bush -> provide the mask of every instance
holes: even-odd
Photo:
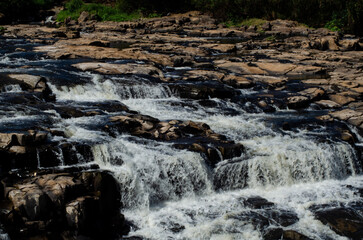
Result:
[[[80,0],[72,0],[65,4],[65,9],[59,13],[57,17],[57,21],[63,22],[66,18],[70,17],[72,19],[77,20],[82,12],[85,11],[96,16],[103,21],[126,21],[136,19],[141,17],[141,13],[134,12],[128,13],[122,12],[117,8],[97,3],[91,3],[87,4]]]

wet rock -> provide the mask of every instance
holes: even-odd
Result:
[[[283,239],[290,240],[312,240],[312,239],[294,230],[285,230],[283,233]]]
[[[333,208],[335,209],[330,209],[314,211],[316,218],[333,229],[336,233],[340,235],[345,236],[351,239],[360,239],[363,234],[363,218],[352,209],[348,208]]]
[[[251,197],[245,200],[244,203],[247,206],[255,209],[259,209],[270,208],[274,206],[274,203],[268,201],[268,200],[258,196],[254,197]]]
[[[205,83],[207,84],[176,84],[170,85],[170,88],[174,91],[178,93],[181,98],[200,99],[218,98],[225,99],[232,98],[241,94],[231,87],[220,84],[211,84]]]
[[[228,141],[224,135],[218,134],[212,131],[208,125],[204,123],[189,121],[182,121],[174,120],[166,122],[144,115],[120,115],[111,117],[109,123],[105,126],[105,130],[112,136],[116,136],[120,133],[128,133],[134,136],[162,141],[170,141],[175,143],[174,147],[181,149],[186,149],[206,154],[210,163],[214,166],[218,162],[222,160],[240,156],[244,150],[243,144],[237,144],[232,141]]]

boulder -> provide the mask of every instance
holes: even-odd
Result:
[[[22,82],[29,86],[29,88],[33,90],[34,91],[40,92],[44,91],[47,87],[47,83],[46,85],[47,80],[44,77],[26,74],[9,74],[11,75],[7,75],[11,78]]]
[[[329,96],[330,100],[335,102],[340,105],[345,105],[350,103],[354,101],[355,101],[355,99],[351,97],[347,96],[345,96],[338,94],[334,94]]]
[[[334,36],[327,36],[320,39],[321,50],[325,50],[338,51],[339,49],[339,47],[337,43],[338,39]]]
[[[124,225],[124,219],[120,212],[120,191],[118,183],[109,172],[103,171],[89,171],[82,173],[58,173],[33,175],[24,179],[18,178],[8,178],[2,181],[2,185],[7,192],[4,201],[10,202],[2,205],[7,207],[1,211],[2,223],[12,239],[29,239],[33,237],[44,235],[51,232],[58,236],[63,232],[67,232],[72,238],[76,238],[82,235],[93,238],[100,238],[113,239],[117,238],[122,231],[127,231]],[[17,222],[17,228],[12,227],[15,221]]]
[[[321,100],[316,102],[314,102],[323,108],[340,108],[341,106],[341,105],[333,101],[329,100]]]
[[[309,88],[299,92],[299,94],[307,97],[311,100],[314,101],[324,96],[325,95],[325,91],[323,89],[319,88]]]
[[[274,203],[268,201],[268,200],[258,196],[254,196],[256,197],[250,197],[247,199],[243,201],[246,206],[251,208],[258,209],[262,209],[274,207]]]
[[[303,108],[307,107],[310,103],[310,99],[308,97],[304,96],[294,96],[292,97],[288,97],[287,99],[287,103],[288,107],[294,109]]]
[[[314,212],[316,218],[322,222],[322,223],[327,225],[338,234],[355,240],[361,239],[363,235],[363,217],[354,210],[349,208],[332,208],[334,209],[319,210]]]

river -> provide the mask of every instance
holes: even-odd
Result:
[[[45,77],[57,101],[51,104],[56,107],[73,106],[91,111],[98,111],[101,104],[111,104],[123,103],[131,110],[165,121],[176,119],[207,123],[213,131],[225,135],[229,139],[244,145],[245,149],[241,156],[221,161],[213,168],[207,163],[203,154],[174,148],[173,143],[135,137],[125,133],[112,138],[100,128],[107,118],[118,115],[123,111],[103,111],[101,115],[65,118],[50,108],[44,109],[26,104],[7,105],[7,99],[23,93],[20,85],[9,85],[3,88],[0,94],[0,119],[1,129],[19,129],[28,126],[48,127],[65,132],[66,137],[54,136],[51,142],[66,141],[90,145],[92,158],[86,159],[80,155],[76,165],[97,164],[100,168],[112,171],[121,186],[123,213],[131,227],[128,238],[151,239],[262,239],[269,230],[276,228],[296,231],[312,239],[348,239],[339,235],[314,217],[313,208],[321,210],[343,205],[348,206],[363,200],[357,189],[363,188],[363,181],[361,160],[355,146],[340,140],[334,127],[318,124],[314,117],[321,115],[325,110],[310,108],[303,111],[276,108],[274,113],[265,113],[250,101],[261,89],[241,89],[239,100],[210,98],[202,100],[181,98],[178,92],[173,90],[170,83],[163,82],[144,76],[119,75],[115,76],[77,70],[72,64],[88,61],[84,59],[70,60],[51,60],[41,53],[35,53],[30,50],[37,45],[20,39],[0,39],[0,74],[13,73],[31,74]],[[268,201],[261,208],[249,203],[252,198],[262,198]],[[164,68],[166,74],[178,74],[183,68]],[[59,168],[67,166],[59,155]],[[287,130],[282,127],[287,121],[291,127]],[[27,49],[26,53],[14,50],[18,48]],[[146,63],[140,61],[132,61],[141,65]],[[40,161],[39,168],[46,168]],[[119,63],[109,59],[108,63]],[[357,142],[357,147],[363,143]]]

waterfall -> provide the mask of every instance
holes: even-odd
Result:
[[[212,191],[212,187],[209,170],[200,154],[186,151],[177,151],[167,144],[156,144],[152,142],[144,141],[139,143],[131,141],[121,136],[107,144],[95,145],[92,150],[96,163],[103,168],[111,170],[119,181],[121,186],[122,200],[123,205],[127,207],[139,208],[147,207],[151,204],[155,204],[164,200],[176,200],[184,197],[188,197],[207,193]]]

